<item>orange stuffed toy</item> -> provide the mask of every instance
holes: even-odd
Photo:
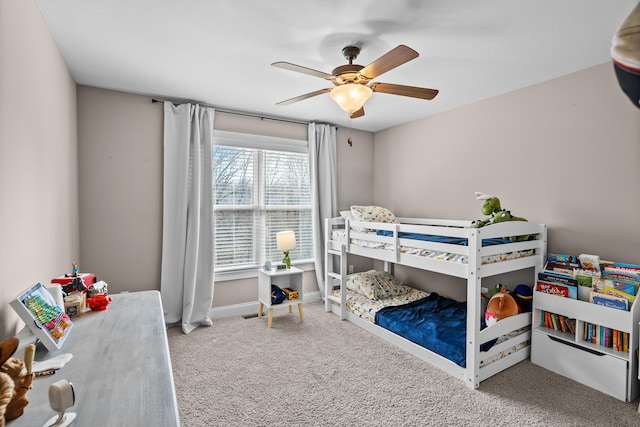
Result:
[[[485,318],[487,326],[490,326],[507,317],[515,315],[520,312],[520,308],[513,297],[507,293],[506,287],[502,286],[500,291],[492,296],[488,303]]]

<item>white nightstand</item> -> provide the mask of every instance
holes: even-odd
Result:
[[[259,309],[258,318],[262,317],[262,312],[265,305],[268,309],[268,327],[272,328],[273,306],[288,306],[291,314],[293,305],[297,303],[301,322],[303,322],[304,318],[302,305],[303,301],[303,271],[294,267],[289,269],[277,270],[275,267],[270,270],[259,269],[258,285],[259,301]],[[271,285],[273,284],[281,288],[290,288],[297,291],[299,297],[295,300],[286,300],[279,304],[272,305],[271,300]]]

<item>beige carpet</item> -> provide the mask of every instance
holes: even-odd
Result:
[[[178,328],[171,328],[168,332],[180,416],[183,426],[461,426],[640,426],[640,416],[637,412],[638,402],[624,403],[525,361],[483,382],[478,390],[469,390],[462,382],[330,313],[325,312],[321,303],[304,304],[305,321],[301,324],[296,309],[291,315],[285,307],[275,307],[273,329],[267,329],[267,319],[235,317],[217,320],[212,327],[200,328],[185,336]]]

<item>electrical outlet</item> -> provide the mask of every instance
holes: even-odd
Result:
[[[354,267],[353,265],[349,265],[348,268],[348,274],[353,274],[354,272]]]

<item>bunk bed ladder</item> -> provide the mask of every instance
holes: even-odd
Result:
[[[326,249],[325,254],[325,311],[328,312],[332,311],[331,307],[332,301],[338,302],[332,296],[333,288],[337,282],[341,290],[340,303],[340,316],[343,320],[347,318],[346,303],[346,293],[347,259],[346,244],[341,244],[339,250],[333,249],[330,240],[332,229],[329,219],[325,219],[325,245]],[[338,265],[336,265],[336,256],[337,260]]]

